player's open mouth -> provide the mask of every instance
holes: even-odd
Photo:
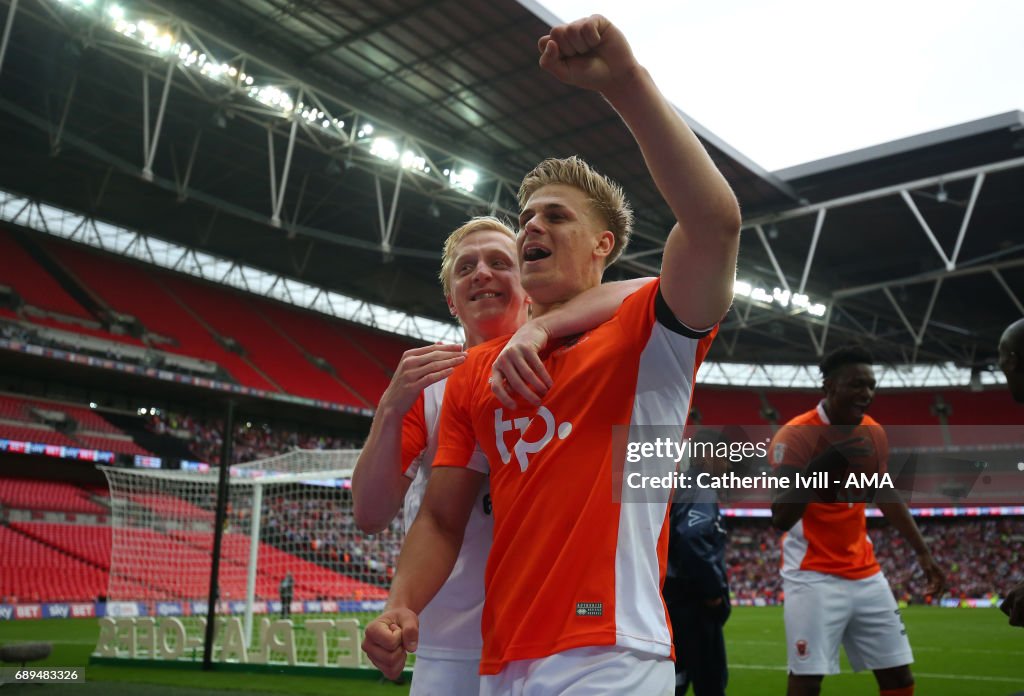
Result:
[[[470,296],[470,301],[473,301],[498,298],[502,296],[502,293],[494,291],[485,291],[483,292],[479,292],[474,294]]]
[[[535,244],[527,244],[523,250],[523,260],[528,263],[545,259],[551,255],[551,251],[541,245]]]

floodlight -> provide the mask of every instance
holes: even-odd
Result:
[[[370,153],[386,161],[393,161],[399,157],[398,149],[394,142],[387,138],[379,137],[375,138],[371,146]]]
[[[452,187],[461,189],[468,192],[472,192],[480,174],[473,169],[465,166],[461,171],[457,172],[453,170],[445,170]]]

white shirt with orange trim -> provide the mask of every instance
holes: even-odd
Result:
[[[484,645],[481,674],[498,674],[509,661],[540,658],[582,646],[617,646],[667,658],[673,654],[669,622],[661,594],[667,555],[669,490],[653,491],[645,503],[620,502],[632,465],[613,453],[613,426],[672,425],[681,428],[687,418],[695,374],[718,328],[697,333],[678,323],[661,296],[657,279],[627,298],[612,320],[554,349],[542,359],[554,382],[539,408],[525,406],[506,412],[487,386],[491,363],[508,339],[500,339],[472,349],[465,364],[448,379],[435,466],[465,466],[478,442],[489,460],[495,526],[494,539],[486,573],[487,593],[483,619]],[[615,483],[614,472],[626,474]]]
[[[481,619],[484,601],[484,572],[493,533],[493,518],[490,512],[489,487],[485,481],[468,521],[462,547],[451,574],[439,592],[420,614],[420,632],[417,656],[438,659],[480,659],[482,646]],[[418,513],[428,483],[437,446],[437,433],[446,379],[425,388],[403,420],[402,433],[402,464],[404,474],[412,480],[404,500],[404,523],[406,534]],[[469,468],[486,473],[488,469],[483,453],[478,450],[472,454]]]

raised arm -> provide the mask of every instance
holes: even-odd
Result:
[[[401,507],[411,480],[402,472],[402,459],[403,447],[419,452],[425,444],[425,423],[420,429],[422,436],[418,442],[410,442],[410,428],[403,434],[403,426],[411,409],[424,388],[450,375],[456,366],[464,361],[465,355],[460,346],[451,344],[424,346],[406,351],[387,389],[381,398],[366,442],[362,450],[353,474],[352,487],[355,523],[365,533],[375,533],[385,529]]]
[[[539,39],[540,65],[565,83],[600,92],[618,112],[635,137],[655,183],[677,219],[665,245],[661,292],[677,319],[695,330],[709,327],[723,318],[732,301],[741,216],[735,196],[698,139],[655,85],[649,73],[636,60],[623,34],[603,16],[597,15],[552,29],[550,34]]]
[[[493,363],[489,382],[495,395],[506,408],[515,409],[517,396],[534,405],[538,405],[552,383],[539,355],[551,339],[575,335],[596,327],[612,318],[624,299],[654,279],[649,277],[600,284],[576,296],[566,303],[541,316],[530,320],[517,330]]]
[[[418,615],[444,584],[454,567],[462,543],[466,525],[486,475],[470,469],[458,467],[434,467],[420,509],[403,544],[385,611],[367,626],[362,647],[372,662],[390,679],[397,678],[405,666],[407,653],[416,651],[419,631]]]

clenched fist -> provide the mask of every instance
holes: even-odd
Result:
[[[625,37],[619,29],[602,15],[593,15],[587,18],[553,28],[550,33],[538,39],[538,48],[541,53],[540,66],[564,83],[603,93],[618,86],[638,72],[640,68]]]
[[[402,673],[406,664],[407,654],[415,651],[417,647],[419,627],[417,614],[408,609],[392,609],[386,611],[368,625],[365,632],[362,648],[374,665],[389,679],[397,679]]]

